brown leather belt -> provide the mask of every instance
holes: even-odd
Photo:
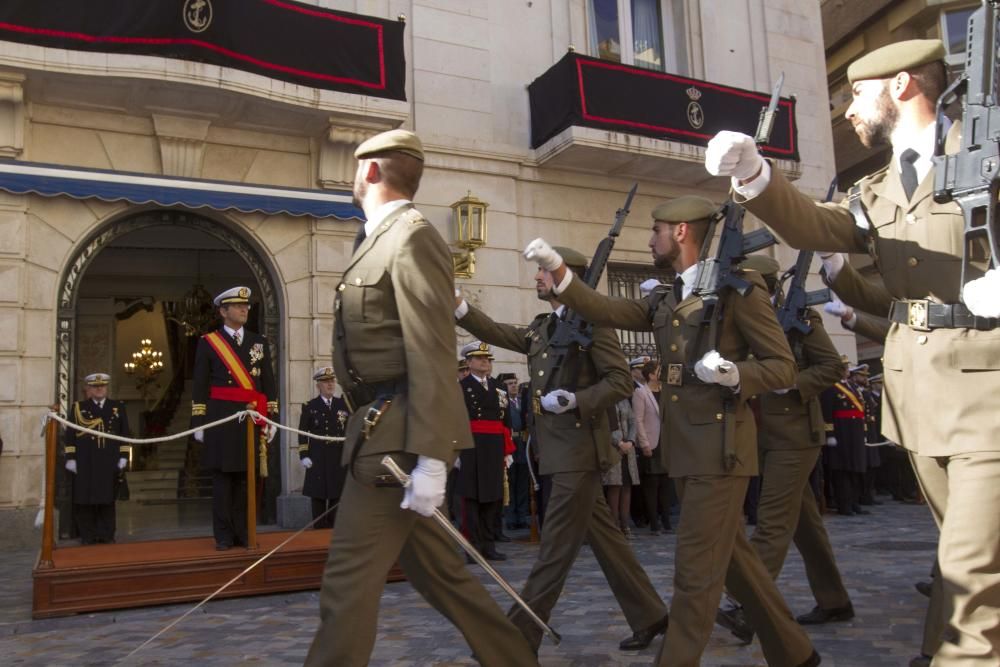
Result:
[[[963,328],[987,331],[1000,327],[1000,319],[996,318],[982,317],[972,314],[964,304],[941,304],[925,300],[910,300],[906,301],[894,301],[890,309],[889,317],[891,321],[906,325],[915,330],[924,331],[942,328],[958,329]]]
[[[407,376],[402,376],[394,379],[370,383],[359,383],[350,388],[344,388],[344,397],[351,412],[355,412],[360,407],[366,405],[380,398],[385,399],[390,399],[394,396],[406,393],[408,387]]]

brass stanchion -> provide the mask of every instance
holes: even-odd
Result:
[[[247,549],[257,549],[256,530],[256,491],[255,468],[255,425],[253,419],[247,414],[246,421],[247,489]],[[256,409],[256,404],[248,404],[247,409],[251,410]]]
[[[54,545],[54,513],[55,491],[56,453],[58,431],[58,422],[50,418],[46,425],[46,436],[45,459],[46,472],[45,477],[45,503],[43,517],[43,530],[41,555],[39,568],[53,568],[52,556]],[[49,408],[54,412],[58,412],[58,404]]]

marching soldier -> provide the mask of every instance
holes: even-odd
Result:
[[[699,267],[698,256],[717,206],[701,197],[684,196],[653,209],[653,233],[649,243],[657,268],[674,268],[680,281],[673,289],[657,286],[646,298],[622,299],[599,295],[568,271],[562,258],[544,239],[536,239],[525,249],[525,258],[552,272],[558,300],[596,325],[653,332],[666,375],[661,396],[662,440],[669,449],[670,474],[676,481],[682,503],[677,535],[671,620],[657,660],[660,665],[697,666],[709,639],[724,585],[744,604],[752,626],[758,632],[766,660],[773,665],[812,666],[821,662],[807,635],[792,617],[778,589],[743,533],[741,509],[750,477],[757,474],[756,430],[747,400],[753,395],[793,385],[796,366],[761,279],[754,271],[742,276],[755,286],[743,295],[729,289],[718,296],[723,319],[709,328],[718,332],[717,341],[700,335],[704,308],[702,298],[692,292]]]
[[[346,477],[346,469],[341,463],[343,446],[341,442],[322,440],[299,435],[299,452],[300,462],[306,470],[302,493],[311,499],[312,516],[314,521],[330,509],[330,514],[314,524],[315,528],[333,528],[337,511],[336,506],[339,502]],[[313,375],[319,394],[303,406],[298,429],[316,435],[338,437],[343,437],[349,413],[348,407],[343,398],[335,396],[336,381],[333,367],[328,366],[317,369]]]
[[[619,458],[612,446],[606,411],[618,401],[631,395],[632,385],[615,332],[607,327],[595,328],[593,344],[587,351],[576,350],[564,363],[551,386],[547,379],[552,369],[550,342],[558,316],[565,310],[553,294],[551,273],[541,268],[535,276],[538,299],[549,302],[554,312],[538,315],[527,328],[497,323],[459,297],[456,313],[459,325],[483,340],[527,355],[530,379],[529,394],[534,415],[535,438],[541,453],[539,473],[552,476],[552,483],[538,557],[525,585],[522,596],[540,618],[547,621],[562,591],[565,581],[584,541],[589,543],[634,633],[620,644],[624,651],[644,648],[667,627],[667,610],[612,517],[601,488],[600,474]],[[517,606],[508,615],[537,651],[542,634]],[[558,250],[575,271],[584,272],[587,262],[583,255],[566,247]]]
[[[936,101],[947,85],[944,44],[939,40],[910,40],[883,47],[856,60],[847,70],[854,100],[845,114],[865,146],[889,142],[894,150],[890,164],[860,181],[841,205],[819,204],[798,191],[760,156],[751,136],[723,132],[712,139],[706,151],[706,169],[714,175],[730,176],[744,206],[776,231],[793,247],[827,251],[871,253],[893,300],[884,357],[883,433],[910,451],[919,481],[941,532],[938,553],[946,603],[941,606],[946,621],[933,652],[934,665],[985,664],[1000,655],[1000,635],[996,632],[1000,598],[1000,521],[982,522],[983,516],[1000,517],[1000,445],[995,420],[1000,402],[1000,318],[1000,291],[994,286],[998,271],[978,279],[983,267],[972,262],[970,284],[961,285],[965,221],[958,204],[933,201]],[[947,154],[959,150],[962,128],[956,122],[943,138]],[[829,276],[837,293],[848,303],[857,303],[838,276]]]
[[[259,414],[277,416],[278,410],[270,350],[266,337],[243,329],[249,315],[251,290],[243,285],[221,292],[213,301],[223,321],[220,328],[201,337],[197,344],[193,378],[191,427],[196,428],[247,409],[247,404],[253,404]],[[247,546],[247,476],[246,425],[235,420],[205,431],[198,431],[194,437],[205,445],[201,466],[213,472],[213,532],[217,550],[226,550],[234,546]],[[256,457],[262,467],[260,478],[265,476],[266,452],[262,441]],[[265,438],[274,434],[265,428],[260,434]]]
[[[780,574],[790,545],[793,540],[804,562],[807,578],[816,603],[812,611],[796,618],[801,625],[848,620],[854,616],[852,603],[843,582],[809,479],[825,443],[825,425],[818,396],[841,378],[842,367],[839,355],[824,327],[820,314],[809,308],[807,318],[811,330],[805,334],[795,329],[786,334],[798,368],[796,379],[792,386],[760,395],[760,417],[758,423],[758,442],[762,483],[758,511],[758,522],[750,540],[774,580]],[[773,296],[777,291],[780,266],[776,260],[762,255],[751,255],[741,266],[761,273]]]
[[[474,547],[490,560],[506,560],[506,555],[496,550],[497,524],[503,504],[504,469],[512,462],[514,447],[510,434],[508,410],[509,404],[506,387],[489,375],[493,358],[489,345],[475,341],[463,347],[462,353],[469,363],[470,375],[460,382],[473,435],[474,447],[460,452],[455,492],[463,499],[463,528]],[[468,562],[473,563],[471,557],[467,556]]]
[[[73,474],[73,513],[82,544],[113,543],[116,526],[115,501],[117,477],[128,464],[128,444],[109,440],[67,428],[65,434],[66,469]],[[110,375],[104,373],[93,373],[85,377],[85,400],[74,402],[69,417],[73,423],[90,429],[127,437],[131,436],[124,402],[107,398]]]
[[[478,658],[485,666],[537,665],[537,658],[482,584],[463,564],[452,540],[431,517],[443,505],[448,465],[456,459],[456,452],[472,446],[468,417],[455,375],[454,283],[452,254],[436,230],[413,205],[425,162],[421,142],[414,133],[397,129],[376,135],[358,146],[354,197],[367,216],[336,294],[333,366],[352,412],[347,425],[343,457],[348,473],[324,571],[320,596],[320,623],[306,659],[307,667],[367,665],[376,637],[378,610],[386,576],[397,560],[415,589],[462,632]],[[411,476],[406,490],[395,484],[380,461],[388,455]]]

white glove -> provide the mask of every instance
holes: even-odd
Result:
[[[193,435],[194,439],[199,442],[202,443],[204,442],[204,431],[202,430],[197,430]]]
[[[537,238],[528,244],[523,253],[525,260],[536,263],[542,268],[551,272],[559,268],[563,263],[563,258],[551,246],[548,242],[541,238]]]
[[[75,460],[67,460],[65,466],[68,471],[75,474],[77,473],[77,465]]]
[[[118,468],[120,471],[125,469],[128,463],[127,458],[123,457],[119,459],[118,464]]]
[[[963,287],[962,300],[968,308],[974,315],[982,317],[1000,317],[1000,271],[991,268],[983,277],[971,281]]]
[[[509,454],[504,456],[504,467],[509,469],[513,463],[513,455]]]
[[[729,176],[741,180],[749,179],[757,174],[762,167],[763,160],[752,137],[741,133],[729,131],[721,131],[709,141],[705,153],[705,168],[711,174],[717,176]]]
[[[276,434],[278,429],[276,427],[269,424],[265,424],[263,428],[263,434],[265,437],[267,442],[270,443],[274,438]]]
[[[461,468],[461,460],[460,456],[457,456],[456,458],[453,466],[455,470],[460,470]]]
[[[835,437],[833,436],[827,436],[826,441],[826,446],[834,447],[837,446],[837,441]]]
[[[699,379],[706,383],[714,383],[729,387],[737,387],[740,381],[738,368],[732,362],[725,360],[716,350],[710,350],[695,365],[695,373]]]
[[[300,459],[301,465],[306,469],[310,469],[313,465],[313,463],[309,457],[304,457]]]
[[[447,476],[446,464],[442,461],[424,456],[419,456],[416,465],[410,475],[410,484],[405,488],[404,498],[400,506],[403,509],[410,509],[425,517],[431,517],[435,511],[444,502]]]
[[[649,278],[641,283],[639,286],[640,296],[645,296],[652,292],[654,289],[662,283],[658,280],[654,278]]]
[[[541,397],[541,407],[552,414],[560,414],[574,409],[577,405],[575,394],[561,389],[557,389]]]
[[[834,280],[843,268],[846,263],[846,256],[841,253],[824,253],[819,255],[826,275],[829,280]]]
[[[782,395],[786,394],[790,391],[796,387],[790,387],[788,388],[784,388],[775,390],[772,392],[778,395]]]
[[[832,315],[843,318],[853,316],[853,308],[845,304],[838,298],[834,298],[833,300],[824,304],[824,311]]]

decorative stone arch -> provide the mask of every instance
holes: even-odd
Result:
[[[206,213],[172,209],[155,209],[126,213],[105,223],[75,249],[60,278],[57,303],[56,382],[58,404],[65,415],[71,403],[75,348],[74,342],[77,301],[81,279],[96,256],[115,240],[126,234],[150,227],[167,225],[192,229],[205,233],[225,243],[245,261],[253,274],[259,287],[263,314],[261,320],[262,332],[268,339],[275,379],[281,378],[279,362],[282,314],[285,310],[278,271],[262,247],[243,230],[223,216],[213,217]]]

